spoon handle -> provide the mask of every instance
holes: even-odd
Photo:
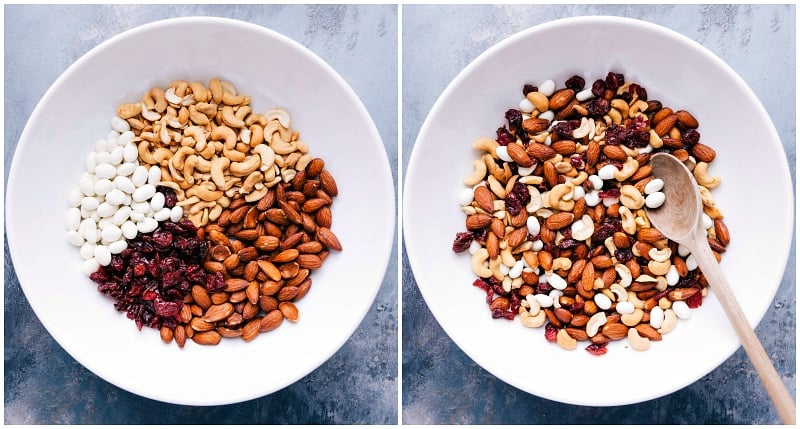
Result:
[[[796,416],[796,405],[771,362],[758,338],[746,318],[703,235],[693,247],[692,251],[699,266],[731,322],[742,343],[746,353],[754,366],[761,379],[764,386],[784,424],[795,424]]]

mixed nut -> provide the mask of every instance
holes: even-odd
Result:
[[[295,323],[300,315],[295,302],[305,296],[311,286],[311,271],[320,268],[330,251],[343,249],[332,229],[332,201],[338,194],[338,185],[321,158],[313,158],[298,132],[292,130],[288,111],[278,108],[262,114],[253,111],[249,97],[238,93],[232,84],[212,77],[207,86],[199,82],[173,81],[164,88],[153,87],[137,102],[120,105],[111,121],[112,130],[87,157],[86,169],[79,186],[72,191],[66,219],[68,242],[81,248],[83,272],[98,284],[98,291],[115,299],[115,307],[142,326],[160,329],[162,340],[183,346],[188,338],[199,344],[218,344],[222,337],[240,337],[248,342],[260,333],[275,329],[286,319]]]
[[[604,355],[608,342],[627,338],[631,349],[644,350],[674,328],[678,319],[686,319],[707,293],[707,283],[689,250],[665,238],[649,221],[645,208],[655,208],[664,203],[663,181],[653,177],[649,159],[652,153],[668,152],[680,159],[693,173],[700,188],[704,212],[702,216],[709,243],[719,261],[730,241],[730,234],[710,192],[721,182],[707,171],[717,153],[700,141],[699,122],[688,110],[674,110],[650,99],[642,85],[625,81],[623,74],[609,72],[605,79],[596,79],[589,88],[581,76],[571,76],[560,89],[552,79],[535,86],[526,83],[519,106],[505,113],[506,125],[497,129],[496,138],[479,138],[471,146],[481,153],[457,198],[466,216],[466,232],[457,232],[452,251],[470,251],[472,270],[479,278],[473,283],[484,291],[493,318],[520,319],[524,327],[545,327],[545,338],[565,349],[575,349],[580,341],[590,341],[587,352]]]

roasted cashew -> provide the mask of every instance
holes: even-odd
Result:
[[[652,274],[659,276],[664,276],[668,272],[672,262],[668,259],[662,262],[652,260],[648,262],[648,268]]]
[[[154,158],[153,154],[149,151],[150,143],[144,140],[139,142],[138,147],[137,145],[139,158],[145,163],[151,165],[156,165],[160,163]]]
[[[620,321],[627,326],[631,327],[635,326],[640,323],[644,315],[643,309],[634,308],[636,309],[631,313],[624,314],[621,316]]]
[[[240,128],[244,127],[244,121],[236,117],[232,106],[227,105],[222,107],[222,113],[221,117],[223,122],[228,126],[236,128]]]
[[[205,102],[209,100],[210,94],[204,85],[200,82],[192,82],[189,86],[194,96],[196,102]]]
[[[635,328],[632,327],[628,329],[627,339],[632,349],[639,351],[644,351],[650,348],[650,340],[645,337],[641,337],[638,332]]]
[[[632,235],[636,233],[637,227],[634,217],[632,213],[628,208],[623,205],[619,209],[619,213],[621,220],[621,224],[623,231],[628,234]]]
[[[483,278],[488,278],[492,276],[492,272],[486,264],[489,258],[488,251],[485,247],[481,247],[472,255],[471,262],[471,267],[473,271],[478,277]]]
[[[501,262],[508,268],[512,268],[516,264],[516,260],[512,253],[512,249],[507,247],[507,242],[504,240],[502,243],[505,247],[501,250],[500,255]]]
[[[227,170],[231,163],[230,159],[225,157],[218,157],[211,162],[211,167],[210,171],[212,180],[218,189],[225,189],[226,179],[225,174],[225,170]]]
[[[656,149],[661,148],[663,145],[663,141],[659,135],[652,129],[649,132],[650,136],[649,139],[649,145]]]
[[[629,113],[630,107],[626,101],[620,98],[615,98],[611,100],[610,105],[612,108],[617,109],[623,118],[628,117]]]
[[[663,249],[658,249],[654,247],[649,250],[648,254],[651,259],[658,262],[662,262],[669,261],[672,255],[672,253],[669,247],[661,248]]]
[[[202,157],[196,157],[196,163],[194,168],[197,172],[204,173],[210,173],[212,165],[211,161],[208,160]]]
[[[501,270],[500,266],[503,265],[500,256],[496,256],[498,257],[489,260],[489,269],[491,270],[492,274],[497,280],[501,281],[506,276]]]
[[[185,159],[182,171],[185,184],[191,185],[195,184],[194,171],[198,163],[198,158],[196,155],[192,154]]]
[[[477,185],[479,183],[486,177],[486,167],[485,163],[481,160],[474,160],[473,163],[473,172],[464,180],[464,184],[471,186]],[[141,156],[141,149],[140,154]]]
[[[196,195],[193,195],[193,196],[180,200],[175,204],[178,206],[182,206],[180,207],[192,205],[196,203],[200,202],[200,198]]]
[[[592,337],[596,335],[600,327],[604,325],[607,321],[606,315],[603,311],[599,311],[590,317],[590,318],[586,325],[586,332],[589,337]]]
[[[499,147],[499,143],[493,139],[489,138],[481,138],[474,141],[472,145],[473,149],[486,152],[490,154],[493,158],[497,159],[496,149]]]
[[[614,176],[615,179],[621,182],[626,180],[634,174],[638,169],[639,165],[635,158],[629,158],[623,163],[622,169],[615,171]]]
[[[297,161],[295,165],[295,169],[299,171],[305,170],[310,162],[314,159],[313,158],[311,154],[303,154]],[[262,159],[262,163],[263,165],[263,161]]]
[[[203,210],[206,209],[214,207],[217,204],[213,201],[200,201],[191,206],[190,211],[189,209],[189,214],[194,214],[198,213]]]
[[[631,185],[623,185],[620,189],[620,203],[625,206],[632,210],[640,209],[644,206],[645,200],[644,198],[637,188]]]
[[[565,329],[559,329],[557,333],[556,340],[557,345],[563,349],[568,350],[573,350],[577,348],[577,340],[573,338],[569,335]]]
[[[223,146],[225,149],[232,150],[235,148],[237,141],[237,136],[235,131],[227,126],[222,125],[213,129],[209,135],[207,140],[218,141],[223,141]]]
[[[613,240],[613,236],[609,236],[604,240],[604,244],[610,255],[615,255],[617,248]]]
[[[624,287],[630,286],[632,279],[632,275],[629,268],[625,265],[618,262],[615,266],[615,270],[618,274],[620,278],[619,284]]]
[[[197,151],[201,151],[205,149],[206,145],[206,139],[205,134],[203,128],[196,126],[189,126],[184,131],[184,136],[193,138],[195,142],[194,147]]]
[[[627,301],[633,303],[634,307],[635,308],[642,309],[644,306],[644,302],[639,299],[636,293],[632,291],[628,291],[628,297]]]
[[[609,286],[609,290],[615,295],[616,302],[626,302],[628,299],[628,295],[627,291],[623,286],[618,283],[613,283]]]
[[[215,201],[222,197],[224,191],[213,189],[215,187],[213,183],[208,182],[204,182],[187,189],[186,194],[189,197],[194,196],[198,196],[201,200],[206,201]]]
[[[572,234],[572,238],[579,241],[582,241],[590,238],[594,232],[594,223],[589,215],[584,214],[579,221],[573,222],[571,229]]]
[[[297,145],[293,142],[287,142],[280,138],[276,138],[273,136],[270,146],[276,154],[285,155],[293,152],[297,149]]]
[[[252,149],[256,147],[264,142],[264,128],[258,124],[254,124],[249,126],[250,138],[249,144]]]
[[[266,172],[273,167],[275,159],[275,154],[273,150],[268,146],[264,144],[260,144],[252,149],[252,152],[258,154],[261,160],[261,164],[260,169]],[[265,177],[267,174],[265,172]]]
[[[544,311],[541,311],[538,301],[534,299],[535,305],[535,309],[527,307],[531,307],[530,300],[522,300],[518,311],[519,312],[520,320],[525,327],[536,328],[543,326],[546,320],[546,315]]]
[[[504,187],[500,183],[494,176],[489,176],[487,179],[488,188],[500,199],[504,199],[506,196],[506,192]]]
[[[252,108],[251,107],[247,105],[243,105],[243,106],[238,107],[235,112],[235,117],[243,121],[244,122],[245,117],[250,113],[252,112]],[[244,123],[243,122],[243,127],[244,127]]]
[[[565,257],[560,257],[553,259],[552,264],[551,271],[556,271],[560,269],[568,270],[572,267],[572,262],[569,258]]]
[[[671,332],[674,328],[677,322],[677,316],[675,312],[670,308],[664,310],[664,319],[661,326],[658,330],[659,333],[664,334]]]
[[[261,164],[260,156],[256,155],[253,155],[246,158],[240,162],[231,162],[229,169],[232,175],[239,177],[246,176],[253,172],[257,170]]]
[[[143,118],[149,121],[154,122],[158,121],[161,117],[162,116],[158,113],[153,111],[148,110],[146,105],[143,103],[141,103],[141,114]]]
[[[580,126],[573,130],[572,137],[576,139],[582,139],[587,136],[588,136],[590,132],[594,129],[594,124],[584,116],[581,119]]]
[[[285,109],[281,108],[274,108],[266,112],[265,116],[268,121],[276,120],[285,128],[290,128],[290,115]]]
[[[709,189],[713,189],[719,185],[721,181],[719,177],[712,177],[708,175],[708,163],[704,162],[698,162],[695,167],[693,172],[698,184],[705,187]]]
[[[268,122],[264,127],[264,133],[263,131],[265,141],[269,144],[271,144],[275,134],[278,133],[279,136],[281,136],[280,132],[281,130],[281,125],[277,120],[273,120]]]
[[[580,186],[586,181],[588,177],[588,173],[585,171],[580,171],[578,175],[576,177],[572,178],[569,180],[572,185],[576,186]]]
[[[257,183],[262,183],[264,179],[264,175],[259,171],[254,171],[248,175],[239,191],[241,193],[248,193],[252,191]]]
[[[526,207],[526,211],[529,213],[533,213],[542,208],[543,207],[543,203],[541,194],[539,190],[533,186],[527,186],[530,196],[530,201]]]
[[[243,152],[238,151],[234,149],[223,148],[222,150],[223,156],[229,158],[233,162],[241,162],[245,160],[246,156]]]
[[[176,94],[175,88],[174,87],[170,87],[166,89],[165,93],[166,101],[171,104],[174,105],[180,105],[182,101],[182,97]]]

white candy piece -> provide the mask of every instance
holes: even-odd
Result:
[[[101,231],[101,237],[103,242],[107,243],[111,243],[116,241],[120,239],[122,235],[122,230],[117,226],[112,224],[103,227]]]
[[[128,122],[121,118],[117,116],[113,116],[110,121],[113,129],[118,132],[124,132],[130,130],[130,126]]]
[[[84,236],[77,231],[71,230],[66,232],[66,238],[69,243],[75,246],[81,246],[85,244]]]
[[[124,203],[126,197],[125,193],[117,189],[113,189],[106,194],[105,197],[106,202],[112,205],[120,205]]]
[[[161,181],[161,170],[159,166],[154,165],[149,168],[148,174],[148,178],[147,183],[155,187],[156,184]]]
[[[551,121],[555,118],[555,114],[552,110],[548,110],[546,111],[541,113],[538,117],[538,118],[545,119],[549,121]],[[546,142],[545,140],[545,144],[549,146],[551,143],[550,138],[548,135]]]
[[[603,310],[608,310],[611,306],[612,303],[609,297],[601,293],[596,293],[593,298],[595,303],[598,307],[599,308]]]
[[[132,239],[137,236],[138,232],[137,224],[130,220],[123,222],[120,228],[123,236],[127,239]]]
[[[153,210],[156,212],[164,208],[165,200],[165,195],[159,192],[156,192],[150,201],[150,204]]]
[[[528,230],[529,233],[534,236],[539,234],[541,229],[541,226],[539,221],[537,217],[535,216],[529,216],[527,220],[526,221],[526,226]]]
[[[79,183],[80,190],[84,196],[95,196],[94,186],[95,188],[95,180],[94,175],[87,173],[81,179]]]
[[[95,174],[98,178],[103,179],[112,179],[116,174],[116,167],[108,163],[101,163],[103,164],[98,164],[95,170]]]
[[[694,256],[693,255],[689,255],[685,260],[687,269],[690,271],[692,271],[698,268],[698,265],[696,260]]]
[[[96,211],[98,215],[103,218],[112,217],[117,210],[117,206],[112,205],[107,202],[102,202],[98,207]]]
[[[664,183],[662,179],[656,178],[654,179],[653,179],[645,185],[644,190],[645,194],[651,194],[655,192],[661,191],[663,189]]]
[[[535,251],[539,251],[543,249],[544,245],[542,240],[535,240],[532,245],[532,250]]]
[[[508,153],[507,146],[498,146],[495,150],[495,152],[500,159],[507,162],[512,162],[513,160],[509,155]]]
[[[518,167],[518,172],[520,176],[530,176],[533,172],[537,166],[533,165],[535,166],[527,167]]]
[[[82,267],[82,273],[88,277],[99,269],[100,265],[94,257],[84,260]]]
[[[138,202],[134,202],[130,204],[130,208],[134,211],[139,212],[145,214],[152,210],[152,208],[149,202],[145,201],[140,201]]]
[[[554,81],[552,80],[545,80],[545,81],[541,83],[538,87],[538,92],[539,92],[548,97],[549,97],[554,93],[556,85]]]
[[[110,153],[106,151],[98,151],[95,155],[95,161],[97,165],[104,164],[109,164],[110,157]],[[95,169],[96,170],[96,166]],[[96,171],[95,172],[96,175]]]
[[[526,113],[530,113],[534,110],[534,106],[531,102],[531,101],[526,98],[523,98],[519,103],[519,108],[522,112]]]
[[[94,253],[94,258],[100,265],[105,266],[109,265],[111,261],[111,253],[106,245],[96,245]]]
[[[143,202],[148,200],[154,196],[156,189],[153,184],[144,184],[136,189],[132,195],[133,201],[138,202]]]
[[[690,249],[684,245],[683,244],[679,244],[678,247],[678,253],[681,257],[685,257],[689,255],[690,253]]]
[[[674,312],[679,319],[688,319],[691,315],[691,311],[688,305],[685,301],[674,301],[671,307]]]
[[[678,272],[674,265],[671,265],[666,275],[665,276],[667,283],[668,286],[676,286],[679,281],[679,277],[680,277]]]
[[[619,203],[620,199],[619,197],[605,197],[607,198],[602,198],[602,203],[603,201],[604,206],[609,207],[612,205]]]
[[[555,273],[553,273],[546,277],[548,282],[554,289],[561,290],[566,289],[567,285],[567,281]]]
[[[117,140],[118,145],[122,147],[126,147],[135,139],[135,134],[131,131],[122,132]],[[126,162],[132,162],[134,161],[139,157],[137,156]]]
[[[183,215],[183,210],[181,206],[174,206],[171,210],[170,216],[170,220],[173,222],[178,222],[182,219]]]
[[[660,192],[655,192],[648,195],[645,199],[645,205],[649,208],[657,208],[661,206],[665,201],[665,193],[658,191]]]
[[[147,214],[137,211],[132,211],[129,217],[133,222],[137,222],[137,223],[145,219],[146,215]]]
[[[573,191],[573,198],[572,198],[574,201],[578,201],[579,199],[584,198],[586,194],[585,189],[581,186],[576,186]]]
[[[85,162],[85,166],[86,170],[90,173],[94,173],[97,164],[96,159],[96,152],[90,152],[87,156]]]
[[[469,247],[468,252],[472,255],[473,255],[481,248],[482,248],[481,244],[475,240],[472,240]],[[171,216],[171,219],[174,223],[178,221],[174,220]],[[181,208],[177,206],[176,206],[175,208]]]
[[[123,240],[119,240],[109,244],[108,247],[109,250],[112,255],[121,253],[123,251],[127,248],[127,241]]]
[[[165,207],[160,210],[156,211],[153,216],[155,220],[161,222],[170,219],[171,214],[171,210],[170,209]]]
[[[664,320],[664,312],[662,308],[658,306],[656,306],[651,309],[650,314],[650,319],[649,323],[654,329],[659,329]]]
[[[95,184],[95,194],[99,196],[104,196],[114,188],[111,181],[107,179],[99,179]]]
[[[536,294],[532,297],[538,302],[540,306],[545,308],[553,306],[553,300],[549,295],[541,294]]]
[[[132,174],[131,180],[134,186],[138,187],[143,185],[147,182],[149,175],[148,169],[146,167],[139,165]]]
[[[510,269],[508,274],[510,278],[515,279],[521,276],[521,274],[524,268],[524,261],[521,259],[516,262],[514,266]]]
[[[581,102],[584,101],[594,98],[591,88],[587,88],[575,94],[576,99]]]
[[[602,179],[596,175],[592,175],[588,176],[587,180],[591,183],[594,189],[597,190],[602,189],[602,188],[604,184]]]
[[[473,188],[464,188],[459,192],[458,199],[460,206],[466,206],[471,204],[474,199],[474,192]]]
[[[80,254],[81,256],[84,260],[89,259],[94,257],[94,252],[96,245],[93,243],[86,243],[80,247]]]
[[[142,221],[137,222],[137,228],[139,232],[146,233],[154,232],[153,231],[158,228],[158,222],[154,219],[150,217],[146,217]]]
[[[619,172],[618,168],[612,164],[606,164],[597,172],[597,176],[601,179],[606,180],[610,180],[615,178],[615,174]]]
[[[77,231],[80,225],[82,219],[80,211],[77,207],[73,207],[68,210],[66,214],[65,223],[66,226],[69,231]]]
[[[616,311],[621,314],[630,314],[634,312],[635,310],[633,303],[625,301],[621,302],[616,303]]]
[[[126,193],[131,194],[136,190],[136,188],[130,179],[124,176],[116,176],[113,181],[113,186],[114,188]]]
[[[79,206],[82,199],[84,195],[79,187],[75,187],[70,190],[68,197],[68,204],[72,207],[76,208]]]
[[[137,168],[137,164],[133,162],[126,162],[117,167],[117,172],[118,176],[126,176],[124,177],[131,176]]]

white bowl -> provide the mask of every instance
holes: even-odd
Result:
[[[654,24],[618,17],[584,17],[559,20],[536,26],[516,34],[492,47],[467,66],[449,85],[436,102],[423,125],[410,158],[404,191],[404,231],[408,257],[420,290],[433,315],[456,344],[478,364],[502,380],[528,393],[566,403],[599,406],[630,404],[665,395],[690,384],[717,367],[741,345],[712,291],[701,307],[646,352],[637,352],[627,347],[627,341],[612,342],[606,355],[597,358],[580,348],[569,352],[545,341],[542,329],[524,328],[519,321],[492,320],[481,290],[471,285],[475,278],[470,268],[469,253],[456,254],[450,249],[456,233],[466,228],[456,197],[478,154],[470,145],[477,137],[494,136],[508,108],[517,108],[524,84],[554,79],[560,88],[573,73],[585,77],[588,85],[613,70],[624,74],[626,81],[638,82],[646,88],[650,96],[675,109],[688,109],[698,118],[703,142],[715,148],[718,155],[710,171],[722,177],[722,185],[713,192],[733,238],[721,265],[750,323],[755,326],[772,302],[786,265],[792,232],[793,195],[787,161],[778,136],[764,108],[745,82],[718,57],[689,38]]]
[[[377,294],[390,256],[395,215],[392,176],[382,141],[365,107],[347,83],[325,62],[294,40],[257,25],[221,18],[180,18],[156,22],[129,30],[104,42],[75,62],[51,87],[35,109],[20,138],[9,174],[6,205],[8,240],[16,272],[29,303],[48,331],[77,361],[107,381],[136,394],[167,402],[192,405],[214,405],[232,403],[266,395],[289,385],[317,368],[338,350],[358,327]],[[64,221],[68,191],[79,182],[87,152],[110,131],[110,121],[119,103],[137,101],[148,88],[178,79],[206,81],[215,76],[234,83],[240,93],[251,95],[254,110],[264,112],[273,107],[285,107],[292,116],[292,127],[300,132],[313,155],[323,158],[341,190],[333,206],[333,228],[345,250],[332,253],[322,268],[314,271],[311,291],[297,304],[301,315],[298,324],[284,323],[279,329],[261,335],[249,343],[227,340],[214,347],[203,347],[189,342],[184,349],[162,343],[156,329],[137,330],[134,323],[113,308],[113,302],[98,292],[94,283],[80,273],[81,261],[77,248],[66,243]]]

